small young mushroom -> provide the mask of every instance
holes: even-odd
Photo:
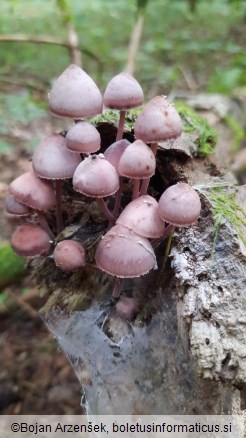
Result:
[[[55,247],[53,255],[56,266],[65,271],[71,271],[84,266],[86,264],[85,259],[85,251],[83,247],[79,242],[72,240],[61,240]]]
[[[165,230],[163,235],[163,239],[173,232],[175,226],[182,227],[187,227],[192,225],[196,222],[200,215],[201,208],[201,204],[199,196],[192,186],[186,183],[180,182],[165,190],[160,199],[158,209],[159,215],[162,220],[169,223]]]
[[[72,152],[79,153],[88,154],[96,152],[100,149],[101,143],[101,138],[99,133],[95,127],[89,123],[84,121],[79,121],[73,126],[68,130],[65,141],[66,141],[66,147]]]
[[[122,225],[132,230],[136,233],[144,237],[149,238],[157,238],[163,235],[165,226],[164,222],[161,219],[158,212],[158,202],[152,197],[148,195],[144,195],[139,197],[128,204],[117,219],[116,224]]]
[[[32,224],[24,224],[19,226],[18,226],[12,236],[11,240],[11,244],[13,249],[18,255],[25,256],[34,256],[39,255],[45,253],[49,250],[51,243],[49,234],[42,228],[36,225]]]
[[[74,190],[79,192],[87,196],[95,197],[100,208],[103,213],[110,222],[115,222],[115,217],[111,214],[102,198],[115,194],[119,188],[119,177],[115,167],[110,164],[105,158],[103,154],[91,155],[81,162],[74,172],[73,183]]]
[[[123,318],[124,318],[130,321],[134,320],[138,312],[137,304],[134,298],[132,298],[124,296],[120,297],[115,306],[117,314]]]
[[[116,141],[122,139],[124,127],[124,123],[126,110],[142,105],[144,98],[143,92],[141,87],[137,80],[127,72],[122,72],[111,79],[106,88],[104,95],[104,104],[107,108],[120,110],[120,118]]]
[[[80,155],[73,153],[66,148],[66,142],[64,137],[59,134],[53,134],[45,139],[39,144],[34,153],[32,162],[35,173],[41,178],[55,181],[56,195],[56,209],[57,233],[61,232],[63,228],[62,213],[62,180],[72,178],[75,170],[81,161]]]
[[[77,65],[72,64],[60,75],[54,83],[49,95],[49,105],[51,113],[59,117],[65,117],[77,120],[95,116],[102,112],[102,96],[97,86],[90,76]]]
[[[105,150],[104,155],[105,159],[111,163],[116,169],[118,171],[119,162],[122,155],[125,150],[131,143],[126,139],[122,139],[118,141],[117,141],[112,144]]]
[[[155,144],[154,149],[157,149],[157,143],[170,139],[174,139],[181,135],[182,129],[182,121],[174,106],[168,102],[164,96],[156,96],[149,101],[139,115],[135,123],[134,132],[136,138],[148,143]]]
[[[15,201],[25,205],[28,209],[28,207],[33,210],[37,213],[39,223],[49,234],[52,239],[54,237],[45,217],[41,212],[42,211],[52,210],[55,209],[55,197],[53,189],[51,183],[43,180],[37,177],[34,172],[30,171],[23,174],[18,177],[10,183],[9,189],[10,195],[12,195]],[[13,207],[13,200],[12,202],[12,209]]]
[[[18,177],[13,181],[11,183],[9,187],[9,191],[13,196],[15,200],[26,205],[31,208],[37,210],[45,210],[54,209],[55,205],[55,198],[52,186],[50,182],[43,180],[36,176],[34,172],[30,171],[23,174]]]
[[[16,200],[12,194],[8,194],[5,200],[5,208],[6,212],[12,215],[21,216],[26,216],[30,215],[32,210],[26,205]]]
[[[121,225],[115,225],[103,236],[96,250],[95,259],[98,267],[102,270],[113,276],[117,277],[113,297],[116,298],[120,295],[121,281],[118,281],[119,278],[130,278],[139,277],[147,273],[152,269],[156,269],[157,267],[155,254],[149,241],[145,238],[135,233],[131,230]]]
[[[118,168],[119,162],[122,155],[126,148],[130,145],[129,141],[125,139],[122,139],[117,141],[112,144],[105,150],[104,155],[104,156],[108,162],[109,161],[116,169],[119,174]],[[116,197],[115,204],[113,212],[113,215],[117,217],[119,212],[122,193],[123,185],[123,177],[121,176],[120,175],[119,180],[120,186],[117,192]]]
[[[139,193],[140,179],[148,179],[155,174],[156,162],[154,154],[150,148],[141,140],[136,140],[130,145],[126,148],[121,157],[119,162],[118,169],[120,175],[133,179],[133,191],[132,200],[138,197]]]
[[[152,151],[156,155],[158,144],[160,142],[164,142],[170,139],[174,139],[180,136],[182,131],[182,121],[174,106],[168,102],[164,96],[156,96],[149,101],[137,118],[134,129],[135,138],[140,139],[146,143],[150,143]],[[140,193],[142,195],[146,194],[149,183],[149,179],[146,179],[142,185]]]

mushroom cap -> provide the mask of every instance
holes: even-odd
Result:
[[[56,246],[53,253],[54,259],[56,266],[63,270],[68,271],[76,269],[84,266],[86,262],[85,261],[85,251],[82,245],[78,242],[71,240],[61,240]]]
[[[38,226],[33,224],[25,224],[18,226],[12,236],[11,240],[11,244],[13,249],[18,255],[25,256],[33,256],[45,253],[49,250],[51,243],[49,234],[45,230]]]
[[[160,217],[164,221],[177,226],[189,226],[195,223],[199,216],[200,216],[201,204],[199,196],[192,186],[182,182],[180,182],[166,189],[159,200],[159,205],[158,209]]]
[[[26,205],[17,201],[12,194],[8,194],[5,200],[5,208],[8,213],[11,214],[19,216],[26,216],[30,214],[31,213],[31,209]]]
[[[163,236],[165,226],[164,222],[161,220],[158,211],[158,202],[152,197],[148,195],[144,195],[139,197],[128,204],[117,219],[116,224],[119,224],[131,229],[136,233],[144,237],[151,238],[155,238]]]
[[[145,179],[150,177],[155,174],[156,162],[155,156],[150,148],[141,140],[136,140],[126,148],[121,157],[119,161],[118,170],[120,175],[130,178],[138,178]]]
[[[96,250],[95,259],[99,268],[111,275],[123,278],[129,278],[138,277],[148,273],[152,268],[156,269],[156,257],[150,242],[145,238],[138,235],[124,226],[118,225],[114,225],[102,238]]]
[[[72,178],[75,170],[81,161],[80,155],[73,153],[66,148],[66,142],[64,137],[59,134],[55,134],[48,137],[41,142],[36,149],[34,153],[32,162],[35,173],[41,178],[56,180],[57,179],[63,179]]]
[[[137,304],[134,298],[132,298],[123,296],[119,298],[119,300],[117,302],[115,307],[118,314],[119,315],[123,318],[130,320],[133,320],[136,316],[138,312],[138,309]]]
[[[45,181],[36,176],[34,172],[30,171],[23,174],[18,177],[10,184],[9,189],[10,194],[14,196],[15,200],[26,205],[31,208],[38,210],[47,210],[55,208],[55,197],[53,187],[49,181]]]
[[[147,143],[151,143],[162,142],[167,140],[176,138],[181,135],[182,129],[182,121],[178,113],[172,104],[169,103],[164,96],[157,96],[150,100],[139,115],[136,121],[134,129],[135,138],[140,139]]]
[[[66,141],[66,146],[70,151],[78,153],[93,153],[99,150],[101,145],[101,138],[99,133],[95,127],[89,123],[84,121],[80,121],[70,128],[67,133],[65,141]]]
[[[122,72],[111,79],[106,88],[104,95],[104,105],[108,108],[121,110],[125,110],[136,107],[142,105],[144,98],[143,91],[140,85],[136,79],[127,72]]]
[[[109,161],[116,169],[118,172],[118,167],[119,161],[122,155],[125,150],[130,144],[130,142],[128,140],[124,139],[117,141],[112,144],[105,150],[104,155],[107,161]]]
[[[72,64],[60,75],[54,83],[49,95],[49,105],[51,113],[59,117],[65,117],[77,119],[92,117],[102,112],[102,96],[96,84],[88,74],[76,65]]]
[[[105,159],[103,153],[98,155],[92,155],[83,160],[76,169],[73,178],[73,184],[74,190],[79,192],[87,196],[98,197],[102,197],[109,196],[115,193],[119,188],[119,177],[117,172],[115,168]]]

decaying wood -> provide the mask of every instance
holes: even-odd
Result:
[[[214,224],[211,207],[207,199],[204,195],[204,211],[206,211],[206,217],[202,226],[188,229],[176,237],[170,256],[171,260],[171,265],[174,270],[178,295],[178,307],[180,324],[189,338],[190,350],[197,364],[197,370],[200,375],[208,379],[227,381],[240,387],[246,385],[246,319],[245,315],[246,303],[246,251],[232,226],[226,221],[221,225],[214,250],[213,248],[214,236]],[[244,195],[246,198],[246,187],[244,187]]]
[[[53,293],[42,312],[43,317],[72,362],[85,392],[87,410],[93,413],[108,414],[218,414],[231,412],[236,388],[243,390],[246,386],[246,304],[245,285],[246,277],[245,248],[237,232],[230,223],[229,218],[224,218],[215,236],[215,219],[209,193],[212,187],[223,186],[230,194],[237,191],[232,178],[223,175],[208,159],[192,159],[195,143],[188,148],[159,150],[157,156],[157,173],[151,180],[150,193],[157,198],[167,186],[181,180],[193,184],[200,192],[202,204],[202,214],[196,225],[182,229],[176,229],[168,262],[163,266],[165,243],[157,247],[158,269],[139,279],[125,281],[122,294],[135,298],[138,306],[138,314],[134,322],[123,321],[117,314],[111,295],[113,286],[110,277],[92,269],[81,274],[60,274],[50,259],[36,268],[38,282],[44,275],[46,284],[52,285]],[[87,227],[85,217],[77,227],[72,228],[73,238],[84,241]],[[245,199],[245,187],[241,187],[236,201],[243,206]],[[80,206],[87,209],[86,217],[91,216],[88,200],[82,199]],[[99,234],[103,232],[104,224],[99,222]],[[107,146],[104,134],[103,147]],[[246,232],[242,224],[241,234]],[[99,239],[95,233],[95,243]]]

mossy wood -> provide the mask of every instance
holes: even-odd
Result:
[[[166,187],[179,181],[189,182],[199,191],[202,203],[202,215],[195,226],[175,231],[168,261],[163,265],[165,254],[165,243],[157,248],[158,270],[138,279],[125,281],[122,294],[134,297],[138,304],[138,316],[130,323],[118,317],[115,310],[115,302],[112,298],[113,278],[90,267],[73,273],[65,273],[56,268],[52,259],[41,257],[34,262],[34,273],[39,284],[46,289],[50,296],[41,313],[49,328],[59,340],[60,344],[71,360],[85,392],[85,406],[89,412],[105,414],[159,413],[210,414],[231,412],[235,388],[243,391],[246,385],[246,349],[245,345],[246,327],[244,311],[246,307],[245,284],[246,275],[244,238],[245,234],[245,218],[243,209],[235,199],[237,188],[206,159],[191,156],[181,149],[159,149],[157,153],[157,171],[151,182],[149,193],[158,198]],[[57,240],[70,237],[83,243],[87,250],[88,261],[92,263],[96,244],[107,228],[94,201],[73,193],[67,185],[64,197],[66,228]],[[102,137],[102,151],[114,141],[116,127],[109,122],[99,122],[97,126]],[[123,205],[130,201],[129,183],[125,181]],[[220,208],[222,184],[226,209]],[[197,149],[197,142],[190,136],[190,149]],[[124,135],[133,142],[133,133],[130,128]],[[232,207],[232,198],[234,216],[228,214]],[[240,218],[236,222],[231,219],[236,216]],[[218,223],[218,211],[221,217]]]

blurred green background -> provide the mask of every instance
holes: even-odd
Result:
[[[159,93],[168,94],[173,90],[183,90],[188,89],[195,92],[202,91],[231,95],[238,89],[245,87],[246,83],[245,69],[246,65],[245,44],[246,2],[237,0],[72,0],[1,0],[0,31],[0,136],[0,153],[6,151],[15,144],[10,135],[11,121],[15,124],[27,125],[33,121],[46,116],[47,102],[47,93],[51,86],[52,80],[60,74],[71,61],[68,49],[55,45],[3,41],[6,36],[14,37],[19,35],[67,40],[68,36],[67,26],[71,25],[77,32],[83,59],[83,67],[93,78],[103,91],[109,79],[125,67],[130,36],[140,8],[145,6],[145,21],[136,66],[135,75],[143,87],[147,98]],[[25,145],[30,148],[37,143],[36,138],[26,138]]]

